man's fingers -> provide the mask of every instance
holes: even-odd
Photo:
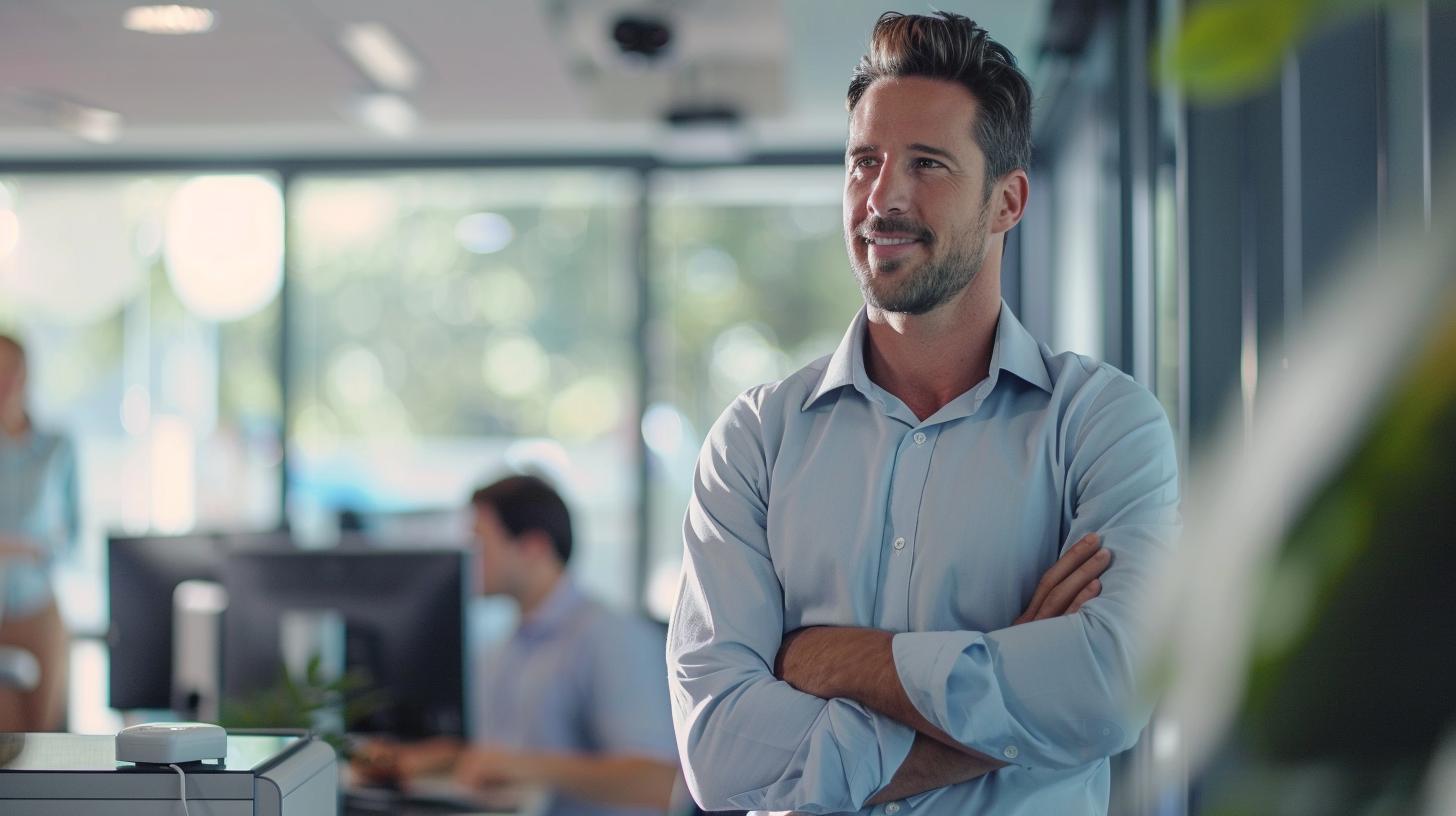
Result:
[[[1041,608],[1052,591],[1098,550],[1100,538],[1096,533],[1089,533],[1077,542],[1062,555],[1042,577],[1026,610],[1021,617],[1017,619],[1018,623],[1037,619]]]
[[[1087,559],[1051,592],[1038,612],[1037,619],[1056,617],[1067,614],[1070,606],[1086,587],[1106,570],[1112,559],[1112,553],[1105,549],[1099,549],[1094,555]]]
[[[1024,616],[1029,619],[1033,619],[1051,591],[1059,584],[1074,570],[1096,551],[1098,541],[1096,533],[1086,535],[1076,543],[1052,565],[1040,580]]]
[[[398,746],[384,741],[371,740],[357,748],[352,764],[357,773],[373,782],[386,782],[395,780],[400,774]]]
[[[1078,611],[1086,603],[1099,595],[1101,587],[1100,581],[1095,579],[1082,590],[1069,607],[1066,614],[1072,614]]]

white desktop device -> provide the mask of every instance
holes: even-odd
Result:
[[[116,735],[116,760],[125,762],[168,765],[207,760],[223,760],[227,754],[227,732],[217,725],[201,723],[148,723],[125,728]]]

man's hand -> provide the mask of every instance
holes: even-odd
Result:
[[[1100,594],[1101,585],[1098,577],[1110,566],[1112,553],[1100,547],[1100,537],[1095,533],[1089,533],[1070,548],[1052,566],[1042,577],[1026,610],[1012,623],[1021,624],[1075,613],[1086,603]]]
[[[650,808],[661,811],[669,806],[678,770],[675,763],[649,757],[611,753],[566,753],[546,751],[517,751],[502,747],[466,748],[457,759],[452,780],[458,785],[487,793],[495,792],[507,797],[520,796],[527,791],[541,789],[565,794],[573,798],[614,807]]]
[[[350,762],[351,769],[358,779],[368,784],[396,786],[401,782],[402,770],[400,766],[401,746],[392,740],[372,739],[358,745],[354,748]]]
[[[355,746],[352,751],[351,770],[363,781],[370,784],[398,787],[406,786],[410,778],[440,772],[450,767],[463,748],[458,740],[451,738],[436,738],[414,743],[403,743],[388,739],[370,739]]]
[[[531,763],[524,755],[506,749],[485,747],[466,749],[457,759],[452,776],[457,784],[473,789],[510,787],[534,781],[530,778]]]

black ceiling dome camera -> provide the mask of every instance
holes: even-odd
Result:
[[[648,59],[654,59],[661,56],[668,50],[672,37],[672,31],[667,21],[662,18],[637,14],[627,14],[617,18],[612,29],[612,37],[617,46],[624,54],[635,55]]]

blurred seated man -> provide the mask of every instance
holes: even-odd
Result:
[[[511,476],[477,490],[471,498],[478,563],[477,587],[481,594],[510,596],[520,607],[520,624],[477,673],[474,743],[442,738],[411,744],[372,743],[356,756],[354,768],[367,778],[396,780],[408,788],[411,779],[450,771],[456,782],[473,789],[540,787],[550,791],[550,816],[607,815],[666,809],[678,771],[667,692],[662,641],[645,621],[614,612],[583,593],[565,572],[572,548],[572,528],[565,503],[550,485],[532,476]]]

